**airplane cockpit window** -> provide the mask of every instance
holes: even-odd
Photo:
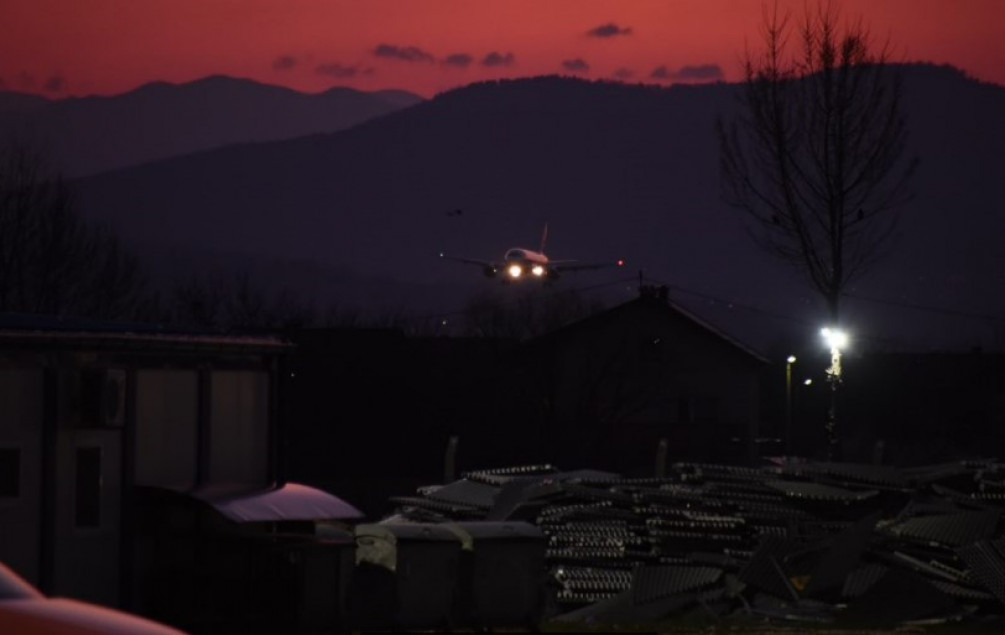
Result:
[[[519,249],[510,249],[505,256],[506,259],[521,259],[525,258],[525,254],[523,250]]]

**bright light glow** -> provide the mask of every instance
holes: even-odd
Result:
[[[617,262],[617,266],[620,267],[626,266],[625,265],[625,260],[623,259],[619,259]]]
[[[540,277],[544,275],[545,271],[542,265],[535,265],[531,270],[534,276]]]
[[[796,356],[791,355],[787,357],[787,363],[791,364],[796,362],[797,360]]]
[[[522,274],[522,268],[518,265],[511,265],[508,269],[509,275],[513,278],[519,278]]]
[[[812,378],[808,378],[803,381],[804,385],[808,386],[812,385],[813,381]]]
[[[838,329],[822,328],[821,333],[829,349],[839,351],[847,347],[849,340],[848,335],[843,331]]]

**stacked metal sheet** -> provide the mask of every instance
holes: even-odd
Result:
[[[546,555],[553,619],[629,624],[676,619],[801,624],[891,625],[945,621],[982,622],[1005,618],[1005,465],[990,461],[959,462],[911,469],[779,459],[761,468],[681,462],[659,478],[633,479],[591,470],[563,472],[549,465],[472,472],[454,483],[423,488],[416,495],[395,498],[397,520],[427,522],[465,520],[524,520],[536,524],[548,539]]]

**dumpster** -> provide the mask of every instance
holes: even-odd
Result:
[[[326,527],[323,532],[313,536],[303,536],[289,535],[276,537],[276,547],[287,570],[285,589],[291,597],[291,604],[286,624],[297,624],[299,632],[344,632],[348,626],[348,617],[346,611],[346,600],[349,583],[354,566],[355,541],[352,532]]]
[[[545,604],[545,536],[536,526],[524,522],[459,522],[443,524],[459,537],[462,547],[461,562],[454,622],[468,626],[487,627],[516,626],[534,628],[541,619]]]
[[[451,625],[461,546],[456,534],[441,525],[416,523],[359,524],[356,528],[356,566],[353,572],[349,602],[349,612],[353,627],[361,629],[398,629],[447,627]]]

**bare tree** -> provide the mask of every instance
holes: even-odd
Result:
[[[14,141],[0,149],[0,311],[94,317],[112,319],[131,319],[141,314],[148,302],[145,290],[145,282],[136,258],[123,247],[115,234],[105,227],[87,223],[75,213],[69,188],[61,178],[49,172],[42,156],[25,143]]]
[[[311,326],[318,320],[313,303],[302,300],[286,288],[273,291],[255,281],[249,273],[245,272],[228,277],[217,274],[204,274],[177,281],[172,290],[170,312],[165,316],[168,320],[183,324],[206,327],[283,329]]]
[[[840,322],[840,299],[848,284],[866,272],[882,252],[896,224],[895,208],[906,202],[908,183],[917,161],[905,157],[907,130],[902,107],[901,78],[889,64],[889,45],[874,46],[862,21],[841,22],[839,12],[829,4],[820,4],[815,10],[807,9],[802,23],[793,30],[788,13],[780,17],[777,9],[765,14],[763,52],[745,54],[745,80],[740,99],[740,113],[731,121],[717,123],[726,200],[749,214],[759,228],[754,237],[770,252],[801,269],[824,300],[833,324]],[[788,41],[794,30],[799,39],[793,45]]]
[[[590,300],[574,289],[553,290],[549,288],[528,287],[520,290],[509,289],[510,293],[499,292],[479,295],[471,299],[465,308],[463,318],[467,332],[476,336],[523,339],[541,335],[598,312],[604,308],[602,302]]]

